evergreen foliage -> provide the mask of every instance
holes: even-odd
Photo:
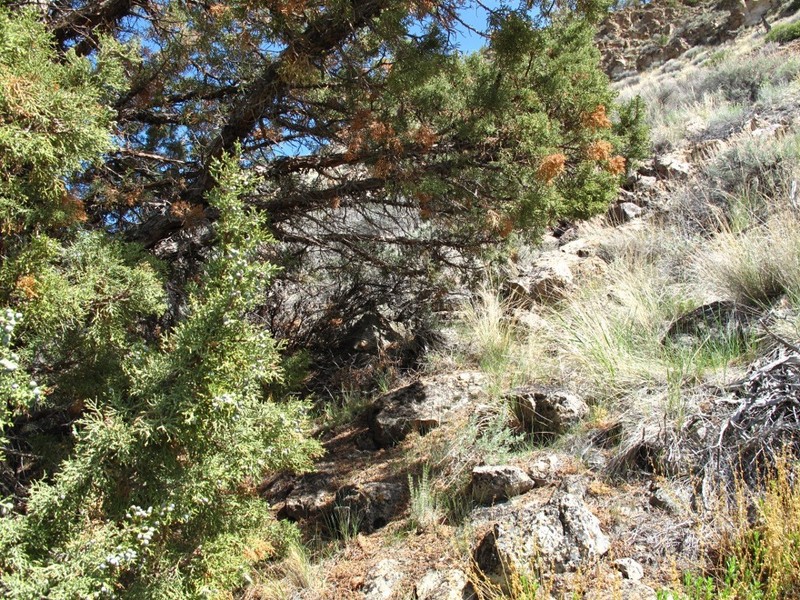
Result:
[[[4,455],[0,479],[0,592],[10,598],[140,597],[145,598],[224,597],[245,583],[254,564],[278,554],[294,530],[276,524],[255,491],[266,473],[307,469],[321,447],[307,436],[306,405],[287,397],[278,341],[260,325],[269,281],[281,275],[299,282],[308,296],[311,284],[342,291],[338,297],[301,297],[285,337],[296,342],[304,322],[342,323],[339,313],[377,306],[415,281],[437,280],[439,264],[483,250],[513,234],[535,237],[550,221],[596,215],[611,201],[629,162],[645,149],[641,105],[635,102],[618,110],[591,39],[603,2],[491,9],[487,49],[463,56],[451,42],[461,2],[389,0],[278,0],[216,4],[78,1],[31,12],[8,2],[0,12],[0,369],[0,431]]]
[[[35,93],[29,105],[15,104],[8,87],[3,108],[4,142],[1,148],[4,205],[18,210],[5,212],[0,297],[3,306],[0,384],[7,453],[46,452],[48,469],[21,494],[2,499],[6,514],[0,521],[0,587],[7,598],[89,598],[122,594],[141,598],[219,596],[243,583],[251,565],[276,553],[291,532],[278,532],[255,488],[265,472],[280,469],[304,469],[320,447],[306,437],[303,404],[272,401],[267,386],[281,378],[277,348],[271,337],[247,319],[274,270],[261,254],[271,239],[261,217],[245,209],[239,199],[247,187],[233,160],[226,160],[213,170],[220,184],[207,200],[219,213],[212,252],[188,293],[185,316],[170,332],[148,334],[148,320],[166,309],[163,268],[139,247],[116,240],[103,231],[89,231],[79,219],[65,220],[59,197],[69,193],[65,175],[110,148],[109,111],[96,103],[108,75],[72,54],[64,64],[54,58],[45,29],[27,13],[17,17],[0,16],[3,51],[0,73],[9,78],[25,76],[51,89]],[[72,432],[57,447],[36,448],[60,439],[46,425],[65,412]],[[69,140],[52,122],[68,124]],[[23,61],[16,49],[29,48]]]

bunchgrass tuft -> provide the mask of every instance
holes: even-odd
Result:
[[[411,527],[419,531],[425,531],[434,527],[442,521],[443,513],[439,495],[435,489],[431,480],[431,471],[429,465],[423,465],[422,470],[418,478],[408,474],[408,482],[410,495],[409,510],[409,519]]]
[[[742,303],[766,307],[785,295],[795,304],[800,300],[800,215],[795,211],[787,210],[773,215],[762,225],[758,225],[738,234],[731,230],[723,231],[698,255],[696,263],[699,277],[703,278],[721,294]]]
[[[513,337],[513,326],[508,318],[509,312],[509,305],[500,296],[499,292],[489,285],[480,289],[473,300],[464,306],[462,321],[466,329],[466,336],[470,346],[470,352],[474,357],[483,370],[490,372],[500,372],[504,370],[508,353]]]

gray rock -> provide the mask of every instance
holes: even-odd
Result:
[[[572,394],[558,389],[539,386],[524,386],[513,390],[506,394],[506,398],[510,401],[517,417],[526,429],[535,435],[547,438],[561,434],[579,423],[589,413],[589,407],[583,400]]]
[[[672,39],[663,50],[662,55],[662,60],[670,60],[679,57],[691,47],[689,43],[682,38],[678,37]]]
[[[656,177],[652,176],[644,175],[641,174],[636,176],[633,182],[634,189],[641,191],[651,191],[655,190],[658,186],[658,181]]]
[[[492,524],[489,530],[478,542],[473,552],[473,557],[478,567],[488,576],[503,579],[503,574],[515,569],[522,573],[531,573],[532,569],[552,570],[556,573],[575,571],[585,562],[596,559],[608,551],[610,544],[608,537],[601,531],[599,522],[579,496],[568,493],[558,495],[543,507],[537,503],[530,503],[504,514],[502,518]]]
[[[472,472],[471,486],[472,494],[476,501],[481,504],[492,504],[498,501],[503,501],[515,496],[523,494],[534,488],[535,482],[519,467],[509,465],[489,466],[476,466]]]
[[[447,421],[460,409],[479,401],[483,395],[484,376],[479,372],[468,371],[460,373],[425,378],[387,394],[378,400],[379,408],[371,418],[370,429],[375,442],[380,446],[386,447],[396,444],[413,431],[423,434]]]
[[[587,600],[607,600],[610,598],[617,600],[657,600],[657,594],[653,589],[639,581],[635,581],[628,579],[621,579],[615,588],[607,589],[589,590],[582,599]]]
[[[618,559],[613,562],[614,567],[621,573],[624,578],[635,581],[638,581],[642,579],[644,575],[643,568],[636,560],[627,557]]]
[[[476,594],[465,573],[457,569],[451,569],[443,571],[429,570],[415,587],[415,600],[471,600],[476,598]]]
[[[364,484],[344,486],[337,491],[330,519],[335,531],[353,534],[360,532],[369,533],[383,527],[403,509],[405,505],[406,495],[404,486],[396,483],[373,482]]]
[[[672,154],[655,157],[653,165],[656,176],[666,179],[687,179],[691,172],[691,166],[686,162],[677,156]]]
[[[611,224],[617,225],[625,223],[642,216],[644,210],[639,206],[631,202],[620,202],[609,207],[607,214],[608,219]]]
[[[558,472],[562,465],[562,460],[557,454],[548,454],[537,458],[531,461],[527,466],[527,473],[537,486],[544,486],[554,483],[558,477]]]
[[[509,278],[504,285],[504,291],[512,300],[528,306],[538,303],[546,303],[562,299],[575,289],[574,275],[571,268],[577,261],[578,257],[557,251],[552,251],[543,254],[524,272],[518,276]]]
[[[585,239],[579,237],[578,239],[571,241],[560,246],[559,250],[564,253],[569,254],[573,254],[579,257],[584,258],[595,255],[596,253],[596,248]]]
[[[279,514],[280,518],[288,518],[295,521],[303,520],[318,514],[329,507],[334,498],[335,494],[332,490],[321,488],[315,489],[308,487],[309,488],[298,489],[292,492],[287,498]]]
[[[404,577],[399,561],[392,559],[380,560],[370,571],[367,576],[362,590],[364,595],[364,600],[389,600],[398,589]]]

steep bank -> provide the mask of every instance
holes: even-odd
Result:
[[[301,478],[281,477],[265,483],[262,491],[280,517],[298,521],[306,534],[305,543],[246,592],[252,598],[628,598],[796,597],[799,554],[795,544],[800,498],[788,481],[792,466],[780,460],[784,447],[797,449],[800,358],[800,100],[800,46],[766,43],[759,16],[753,27],[727,25],[726,35],[697,41],[675,33],[688,47],[650,63],[634,59],[641,73],[620,72],[620,96],[643,96],[649,112],[654,157],[638,166],[606,216],[553,230],[538,248],[518,247],[513,258],[440,325],[439,348],[429,353],[424,370],[373,395],[341,394],[338,411],[323,415],[321,437],[328,451],[316,472]],[[653,3],[638,10],[663,24],[677,19],[670,6]],[[646,45],[630,45],[631,56],[647,56]],[[616,24],[637,13],[631,9],[612,18]],[[609,37],[625,38],[626,21]],[[768,18],[779,24],[780,6]],[[703,8],[686,8],[699,19]],[[644,28],[642,40],[659,30]]]

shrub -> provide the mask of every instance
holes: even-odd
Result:
[[[688,600],[737,599],[789,600],[795,598],[800,590],[800,492],[794,484],[796,465],[788,453],[783,453],[768,476],[763,495],[753,503],[741,489],[736,499],[736,509],[732,514],[718,515],[728,526],[730,537],[722,544],[720,564],[714,565],[709,575],[685,574],[678,595],[665,590],[659,593],[659,598],[679,598]]]
[[[766,35],[765,40],[769,42],[786,43],[794,40],[800,38],[800,21],[795,21],[797,22],[777,25],[772,28]]]
[[[706,174],[716,180],[717,186],[728,192],[739,192],[748,188],[751,193],[759,193],[762,197],[777,199],[788,196],[787,181],[791,179],[800,165],[800,134],[765,140],[749,139],[733,144],[730,148],[719,154],[706,169]]]
[[[282,378],[277,343],[248,320],[274,268],[262,255],[269,238],[263,219],[245,209],[239,197],[248,188],[233,159],[217,163],[213,173],[221,185],[206,200],[218,213],[213,247],[186,294],[183,316],[166,332],[153,325],[166,309],[163,267],[136,245],[118,241],[102,230],[90,231],[66,181],[73,170],[110,148],[110,113],[98,103],[115,70],[70,54],[58,61],[43,27],[26,12],[12,17],[0,14],[0,115],[0,303],[5,335],[0,346],[0,427],[10,442],[3,449],[41,445],[47,452],[1,501],[5,510],[0,518],[0,593],[9,598],[90,598],[114,595],[145,598],[220,596],[242,585],[253,565],[276,554],[294,534],[291,526],[277,525],[255,487],[270,469],[305,469],[320,446],[306,437],[305,405],[295,402],[275,402],[268,386]]]
[[[778,52],[765,49],[759,53],[745,57],[727,57],[715,67],[711,71],[702,81],[698,82],[695,93],[700,96],[705,93],[721,92],[729,102],[748,103],[757,101],[761,90],[768,85],[781,85],[792,81],[800,71],[800,60],[794,57],[788,57]]]

